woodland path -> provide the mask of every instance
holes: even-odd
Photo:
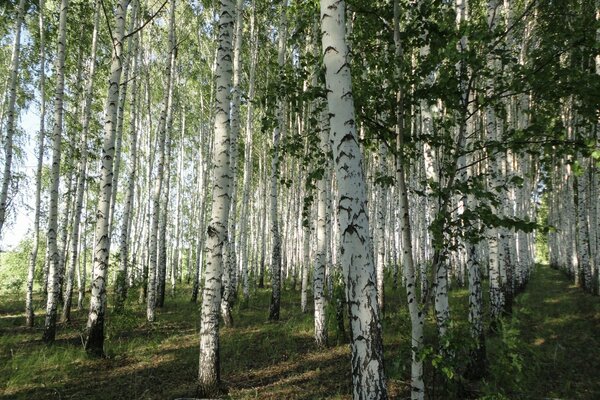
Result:
[[[514,398],[535,399],[600,399],[600,379],[598,373],[600,369],[600,298],[584,293],[581,288],[576,287],[566,275],[545,265],[537,267],[525,291],[517,297],[511,320],[505,325],[515,334],[514,363],[522,365],[522,381],[516,384],[522,389],[522,393],[514,393]]]

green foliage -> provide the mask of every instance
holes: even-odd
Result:
[[[27,277],[27,267],[29,263],[29,257],[31,246],[31,241],[29,240],[24,241],[13,251],[5,253],[0,253],[0,293],[11,293],[15,294],[24,291]]]
[[[492,337],[488,340],[488,346],[490,359],[494,361],[490,363],[490,378],[484,378],[482,390],[486,395],[501,396],[498,392],[508,395],[515,392],[521,392],[523,389],[523,369],[526,367],[524,363],[524,357],[522,353],[521,336],[515,320],[510,321],[500,320],[497,335]]]

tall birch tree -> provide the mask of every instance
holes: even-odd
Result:
[[[320,0],[321,14],[322,52],[324,59],[330,130],[338,193],[338,207],[337,211],[339,220],[341,262],[345,277],[351,329],[352,369],[352,391],[354,399],[387,399],[387,392],[383,361],[383,345],[381,331],[380,313],[377,302],[376,277],[366,204],[367,198],[362,163],[362,156],[357,137],[351,73],[348,58],[348,48],[345,38],[345,2],[341,0]]]
[[[60,293],[60,257],[57,243],[59,190],[60,180],[60,168],[62,133],[62,126],[64,110],[63,102],[64,94],[64,69],[66,46],[66,26],[67,12],[69,0],[62,0],[60,5],[59,28],[58,32],[56,68],[56,82],[54,108],[54,123],[52,137],[52,158],[49,213],[47,237],[48,245],[48,255],[47,260],[49,264],[48,281],[48,291],[43,341],[51,344],[55,340],[57,311]]]
[[[106,309],[106,282],[109,263],[110,241],[109,223],[110,203],[112,196],[113,184],[113,162],[118,101],[122,67],[123,45],[126,17],[130,0],[120,0],[115,9],[115,24],[112,33],[112,56],[107,98],[104,109],[104,130],[100,176],[100,191],[96,215],[93,274],[92,274],[90,307],[86,326],[85,341],[85,348],[87,353],[96,356],[102,356],[104,352],[104,325]]]
[[[214,133],[214,142],[212,168],[212,208],[210,222],[207,231],[207,259],[201,309],[199,370],[198,383],[201,394],[205,396],[213,396],[217,394],[220,380],[219,355],[219,309],[221,302],[221,292],[223,268],[223,252],[226,241],[231,197],[232,176],[230,166],[230,93],[232,85],[232,61],[233,55],[232,46],[235,15],[235,0],[220,0],[218,31],[218,45],[215,76],[216,95],[215,100]]]
[[[11,59],[8,86],[8,100],[7,121],[6,136],[3,135],[4,159],[4,166],[2,180],[2,184],[0,188],[0,236],[2,233],[6,217],[8,194],[11,178],[11,172],[13,152],[13,138],[15,130],[17,88],[18,84],[18,76],[20,65],[21,37],[21,28],[24,18],[25,4],[25,0],[20,0],[18,5],[16,22],[15,23],[15,34]]]
[[[45,134],[45,120],[46,112],[45,89],[45,62],[46,58],[45,45],[45,4],[44,0],[39,0],[39,30],[40,52],[39,82],[40,98],[40,115],[37,154],[37,164],[36,169],[34,219],[33,231],[34,235],[32,249],[30,255],[28,270],[26,296],[25,306],[26,324],[27,327],[33,327],[34,323],[33,298],[33,291],[35,270],[39,248],[40,232],[41,196],[42,174]]]

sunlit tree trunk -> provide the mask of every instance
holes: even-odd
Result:
[[[220,5],[218,27],[218,46],[215,85],[216,89],[214,127],[212,207],[210,222],[208,227],[207,260],[201,310],[199,371],[198,382],[201,395],[208,397],[217,396],[220,377],[219,348],[219,309],[221,302],[221,292],[223,268],[223,252],[227,237],[227,226],[229,218],[232,176],[229,163],[230,159],[230,92],[232,84],[232,45],[235,14],[235,4],[233,0],[221,0]]]
[[[104,331],[104,322],[106,310],[106,281],[109,262],[110,236],[109,225],[110,202],[112,197],[113,183],[113,164],[115,133],[117,114],[117,107],[122,67],[123,42],[127,9],[130,0],[120,0],[116,7],[115,14],[115,28],[113,32],[113,49],[107,99],[105,105],[105,114],[103,146],[102,150],[100,178],[100,191],[96,217],[95,239],[94,246],[94,261],[92,275],[92,284],[89,314],[86,327],[85,349],[90,355],[99,356],[103,355]]]
[[[48,281],[48,292],[45,323],[43,337],[43,342],[52,343],[55,339],[57,308],[60,294],[59,279],[60,257],[57,243],[59,190],[60,178],[60,167],[62,132],[62,125],[64,110],[63,102],[64,90],[64,70],[66,39],[66,23],[68,0],[62,0],[60,6],[59,28],[58,33],[56,65],[56,83],[54,109],[55,113],[52,140],[52,157],[49,213],[47,237],[48,243],[48,255],[47,259],[49,264]]]
[[[338,193],[338,210],[342,267],[345,275],[351,330],[353,399],[384,399],[388,397],[383,362],[383,344],[381,334],[380,312],[377,303],[376,276],[367,215],[365,179],[362,168],[362,156],[356,131],[354,103],[352,92],[351,74],[348,62],[348,49],[345,39],[345,2],[341,0],[320,0],[321,14],[322,48],[326,70],[325,74],[333,154],[335,164]]]

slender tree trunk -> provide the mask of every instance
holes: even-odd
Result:
[[[159,140],[157,177],[152,198],[152,220],[150,230],[150,258],[148,274],[147,301],[147,318],[148,322],[154,322],[157,297],[157,276],[160,260],[157,260],[159,243],[158,238],[160,217],[161,213],[166,213],[166,209],[161,210],[160,207],[163,186],[166,151],[165,147],[167,131],[167,122],[172,105],[172,81],[175,62],[175,0],[171,4],[169,37],[170,49],[170,56],[166,79],[167,87],[164,94],[163,105],[163,109],[160,117],[158,131]]]
[[[242,19],[243,0],[237,0],[236,7],[236,18],[233,53],[233,83],[231,113],[231,141],[230,160],[231,174],[233,178],[231,192],[232,190],[228,227],[228,236],[225,265],[223,277],[223,295],[221,307],[221,312],[225,326],[233,326],[232,307],[235,300],[236,290],[236,261],[235,242],[237,218],[236,208],[237,190],[236,180],[237,174],[237,158],[238,140],[240,128],[240,80],[241,70],[240,61],[241,55],[242,31],[243,17]]]
[[[356,132],[350,68],[348,62],[348,50],[345,40],[345,2],[341,0],[321,0],[321,14],[322,46],[324,59],[328,106],[330,119],[331,136],[338,191],[338,213],[341,238],[341,263],[347,280],[346,285],[351,331],[353,399],[387,399],[387,392],[383,361],[383,344],[381,334],[380,312],[377,303],[376,276],[369,230],[369,224],[366,205],[366,188],[362,167],[362,156]]]
[[[207,262],[201,309],[200,346],[198,385],[202,396],[210,397],[217,395],[220,378],[219,345],[219,307],[221,303],[221,289],[223,269],[223,251],[227,238],[227,226],[229,218],[232,176],[229,164],[230,156],[230,91],[232,84],[232,46],[235,11],[235,4],[233,0],[222,0],[219,13],[218,32],[219,31],[216,73],[216,86],[214,134],[212,206],[211,218],[208,228]]]
[[[385,265],[385,223],[387,203],[387,189],[384,185],[380,185],[377,189],[378,195],[377,201],[378,205],[377,210],[376,232],[377,234],[376,239],[377,259],[376,257],[377,285],[377,295],[379,307],[382,313],[384,312],[384,299],[385,295],[384,291]],[[386,161],[387,157],[385,144],[381,142],[378,156],[379,160],[379,172],[382,176],[386,176]]]
[[[41,187],[43,160],[45,133],[45,116],[46,112],[45,99],[45,33],[44,35],[45,24],[44,20],[45,8],[44,0],[39,0],[39,18],[40,62],[40,79],[39,83],[40,97],[40,125],[38,139],[36,176],[35,206],[34,215],[34,225],[33,229],[34,233],[32,248],[29,261],[27,283],[27,288],[25,306],[26,326],[30,328],[34,326],[33,295],[34,278],[39,246]]]
[[[420,307],[417,293],[416,270],[413,258],[413,252],[409,214],[409,206],[405,175],[403,151],[404,134],[403,119],[403,94],[399,89],[396,99],[396,123],[395,127],[396,135],[396,179],[398,200],[401,248],[407,299],[411,324],[411,400],[423,400],[425,396],[425,387],[423,377],[423,361],[420,354],[424,344],[424,325],[425,311]],[[400,40],[400,9],[399,0],[394,0],[394,29],[395,59],[398,64],[402,55],[402,46]],[[400,71],[398,66],[395,72],[398,79],[400,78]]]
[[[157,271],[156,294],[156,307],[161,308],[164,306],[165,291],[166,287],[167,258],[167,216],[169,204],[170,192],[171,169],[172,147],[171,139],[172,127],[172,105],[167,114],[167,126],[166,131],[167,137],[166,142],[165,173],[165,179],[164,192],[161,196],[160,203],[161,201],[160,209],[158,233],[158,254]]]
[[[64,295],[64,303],[62,316],[62,320],[66,322],[70,321],[70,316],[73,287],[73,277],[78,258],[79,240],[79,234],[85,189],[85,185],[87,173],[88,147],[87,143],[91,114],[91,106],[93,90],[93,80],[95,71],[98,29],[100,6],[99,0],[95,5],[94,24],[94,29],[92,35],[92,48],[89,63],[89,67],[86,85],[82,125],[82,132],[79,151],[80,155],[80,159],[78,169],[78,174],[75,205],[72,230],[71,235],[71,248],[69,264],[67,272],[67,285]]]
[[[266,205],[263,200],[262,208],[261,225],[261,244],[260,242],[261,250],[261,254],[259,270],[259,277],[258,288],[264,288],[265,265],[266,259],[267,223],[267,209]],[[266,155],[262,157],[262,163],[261,173],[263,184],[263,194],[262,199],[267,199],[267,190],[268,186],[266,180],[267,169],[266,164]]]
[[[135,185],[137,170],[138,159],[137,148],[138,135],[137,116],[139,103],[137,94],[141,91],[141,83],[140,79],[136,79],[133,84],[134,90],[131,96],[130,107],[131,112],[130,125],[130,139],[131,143],[130,148],[131,165],[128,180],[126,199],[122,220],[119,254],[119,269],[115,281],[115,310],[122,310],[127,294],[127,279],[129,264],[129,244],[131,233],[132,215],[132,211],[135,195]],[[138,39],[137,35],[133,39],[133,45],[129,50],[134,58],[134,75],[137,76],[140,69],[138,58]],[[132,12],[132,19],[134,27],[137,20],[137,1]]]
[[[54,108],[55,112],[52,145],[52,158],[49,213],[47,239],[48,237],[48,260],[49,264],[48,281],[48,291],[45,323],[43,337],[43,341],[47,343],[54,343],[56,327],[57,308],[59,299],[59,290],[60,257],[57,243],[59,186],[60,178],[60,166],[62,134],[62,123],[64,111],[63,101],[64,91],[64,70],[66,39],[66,23],[68,0],[61,0],[60,10],[56,67],[56,83]]]
[[[17,92],[19,67],[20,61],[20,48],[21,28],[24,18],[25,0],[20,0],[18,5],[17,16],[15,24],[15,35],[11,59],[8,89],[7,130],[3,145],[4,149],[4,165],[2,183],[0,190],[0,236],[2,233],[6,216],[9,186],[11,178],[11,171],[13,152],[13,137],[15,130],[16,111],[15,107]]]
[[[282,252],[281,239],[278,215],[278,186],[277,184],[279,172],[279,144],[281,136],[285,136],[286,129],[284,104],[285,100],[280,93],[277,97],[276,111],[277,117],[277,125],[274,130],[273,135],[273,146],[271,167],[270,190],[270,217],[272,241],[271,276],[271,298],[269,312],[269,321],[275,321],[279,320],[281,295],[281,278]],[[287,0],[283,0],[281,6],[279,28],[278,61],[279,73],[283,74],[286,47],[287,33]]]
[[[106,281],[109,263],[110,240],[109,223],[110,202],[112,197],[113,183],[113,162],[118,100],[122,68],[123,42],[127,9],[130,0],[120,0],[116,7],[115,14],[115,28],[113,32],[113,49],[107,99],[105,105],[105,115],[104,132],[100,178],[100,191],[96,217],[94,256],[90,308],[86,328],[85,348],[88,354],[96,356],[103,356],[104,332],[104,323],[106,308]]]
[[[255,26],[255,15],[254,0],[252,2],[250,20],[250,28],[251,36],[250,40],[251,46],[249,79],[248,98],[246,113],[246,125],[244,155],[243,199],[241,205],[240,228],[240,245],[241,261],[242,283],[242,290],[245,302],[249,301],[249,289],[248,264],[249,260],[248,239],[248,225],[250,201],[250,194],[253,164],[252,163],[253,114],[253,104],[255,92],[256,69],[258,50],[258,39],[257,30]]]
[[[327,226],[331,223],[328,211],[330,200],[328,182],[329,177],[328,168],[325,167],[325,171],[322,178],[318,183],[317,224],[317,245],[315,265],[313,280],[314,314],[315,338],[317,347],[324,347],[327,343],[327,324],[326,315],[327,299],[324,292],[326,275],[327,248],[328,244],[327,237]],[[329,130],[325,129],[321,129],[320,138],[320,143],[321,151],[325,154],[330,154],[329,141]]]

